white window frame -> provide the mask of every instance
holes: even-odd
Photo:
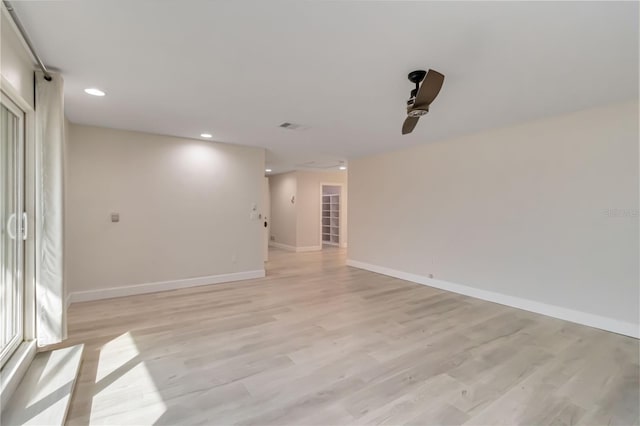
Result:
[[[24,176],[25,178],[25,138],[25,113],[4,92],[0,92],[0,104],[17,118],[17,143],[14,147],[15,162],[14,166],[15,178],[15,184],[18,189],[16,195],[16,203],[15,220],[17,229],[15,237],[18,249],[15,254],[15,260],[18,268],[15,272],[19,280],[19,285],[16,295],[15,317],[11,319],[17,326],[17,333],[8,343],[6,347],[0,349],[0,369],[7,362],[17,348],[24,340],[24,283],[25,245],[22,240],[23,218],[25,199],[24,191],[25,187]]]
[[[36,162],[37,155],[35,139],[35,111],[28,101],[24,99],[4,76],[0,76],[0,91],[2,95],[12,101],[24,114],[24,208],[27,214],[29,231],[27,239],[24,243],[24,273],[23,301],[24,305],[23,332],[23,340],[0,370],[0,407],[4,407],[34,358],[36,353],[35,289],[36,285],[36,238],[39,234],[39,221],[35,221],[37,167]]]

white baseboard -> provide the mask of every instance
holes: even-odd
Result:
[[[532,312],[620,334],[640,339],[640,325],[571,309],[489,291],[468,286],[430,278],[423,276],[354,260],[348,258],[347,265],[377,273],[428,286],[480,299]]]
[[[281,243],[270,241],[269,244],[270,247],[273,247],[289,251],[292,251],[295,252],[297,247],[289,245]]]
[[[307,246],[305,247],[296,247],[296,252],[305,252],[318,251],[322,250],[322,246]]]
[[[322,249],[322,246],[313,246],[297,247],[281,243],[269,241],[269,246],[289,251],[296,252],[303,252],[318,251]]]
[[[252,279],[265,277],[265,269],[240,272],[208,276],[168,281],[149,283],[87,291],[74,292],[70,293],[68,297],[71,303],[81,302],[128,296],[172,290],[200,286]]]

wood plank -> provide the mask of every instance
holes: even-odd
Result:
[[[69,344],[86,343],[86,355],[69,415],[68,424],[445,424],[595,424],[601,422],[624,425],[639,424],[638,398],[638,340],[471,298],[345,266],[345,249],[327,248],[320,252],[296,253],[272,249],[266,278],[255,280],[76,304],[69,309]]]

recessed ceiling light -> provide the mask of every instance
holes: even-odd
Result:
[[[340,165],[339,170],[345,170],[348,168],[345,166],[341,166]]]
[[[90,95],[100,97],[105,96],[106,93],[103,91],[99,89],[95,88],[88,88],[84,90],[84,92]]]
[[[212,138],[212,135],[208,133],[202,133],[200,136],[204,138]]]
[[[272,169],[267,168],[266,170],[265,168],[265,172],[270,173],[268,172],[272,172]]]

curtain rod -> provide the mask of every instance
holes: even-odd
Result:
[[[51,81],[52,79],[51,75],[42,61],[38,55],[35,49],[15,11],[11,3],[7,0],[3,0],[3,3],[7,9],[12,19],[17,27],[28,47],[31,53],[37,62],[39,67],[44,72],[44,77],[47,81]]]

